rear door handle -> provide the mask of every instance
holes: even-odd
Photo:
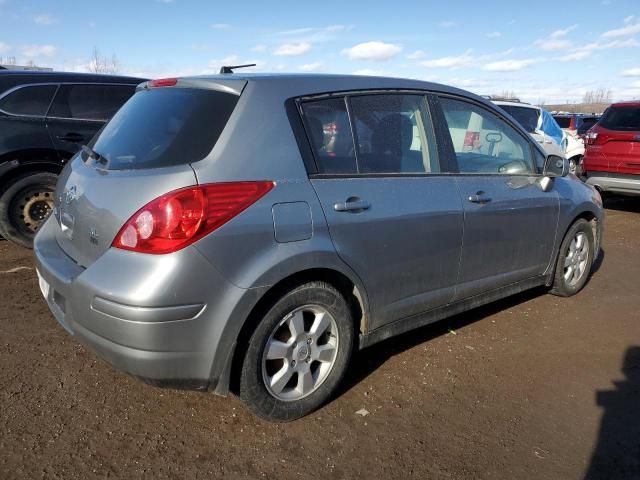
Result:
[[[475,194],[476,195],[471,195],[468,197],[468,201],[474,203],[482,204],[487,203],[491,201],[491,198],[486,196],[484,192],[480,191]]]
[[[56,137],[60,140],[73,143],[81,142],[84,138],[84,135],[77,133],[75,133],[71,132],[64,135],[60,135]]]
[[[350,198],[345,202],[339,202],[334,204],[334,210],[338,212],[351,212],[355,213],[363,211],[369,209],[371,205],[368,201],[363,200],[356,198]]]

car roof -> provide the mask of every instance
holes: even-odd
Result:
[[[487,103],[486,100],[472,93],[450,86],[420,80],[394,77],[334,74],[258,73],[235,73],[229,74],[205,75],[200,76],[178,77],[179,81],[218,84],[227,84],[231,82],[240,82],[253,83],[257,85],[268,85],[278,88],[284,93],[289,92],[289,97],[301,96],[343,91],[387,89],[425,90],[462,95]]]
[[[500,106],[504,105],[511,106],[540,110],[540,107],[527,103],[510,101],[500,100],[492,100],[493,103]]]
[[[147,80],[143,78],[110,74],[90,73],[68,72],[38,71],[0,70],[0,82],[5,80],[13,84],[28,83],[70,82],[105,83],[117,83],[138,84]]]
[[[630,101],[613,103],[612,102],[611,107],[640,107],[640,101],[634,100],[635,101]]]

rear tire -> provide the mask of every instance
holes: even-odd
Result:
[[[286,293],[268,309],[249,341],[243,362],[240,381],[239,396],[256,415],[270,421],[291,421],[311,413],[325,403],[332,395],[343,378],[352,353],[354,341],[354,328],[351,311],[344,297],[331,285],[324,282],[314,281],[299,286]]]
[[[38,229],[50,214],[53,208],[54,192],[57,180],[57,175],[47,172],[32,172],[13,179],[9,185],[0,196],[0,234],[6,239],[18,245],[28,248],[32,248],[33,240]]]
[[[566,297],[574,295],[583,288],[589,276],[595,255],[595,241],[591,224],[583,219],[578,219],[568,230],[560,247],[556,265],[553,283],[550,293],[559,296]]]

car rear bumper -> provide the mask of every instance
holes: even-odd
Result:
[[[233,349],[233,343],[224,338],[227,320],[234,315],[246,291],[227,282],[213,266],[194,248],[189,247],[171,255],[147,255],[111,249],[86,269],[76,264],[59,246],[55,238],[55,219],[49,219],[35,238],[34,249],[41,289],[51,311],[60,324],[90,350],[115,367],[155,384],[204,388],[217,379],[227,365],[223,365]]]
[[[605,172],[588,172],[587,176],[586,183],[595,187],[604,192],[609,192],[633,195],[640,195],[640,175],[630,175]]]

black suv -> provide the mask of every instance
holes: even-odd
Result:
[[[0,71],[0,235],[9,240],[27,247],[31,246],[35,232],[51,210],[53,203],[52,197],[57,177],[67,160],[75,154],[133,94],[136,86],[146,79],[108,75],[53,72],[34,72]]]

